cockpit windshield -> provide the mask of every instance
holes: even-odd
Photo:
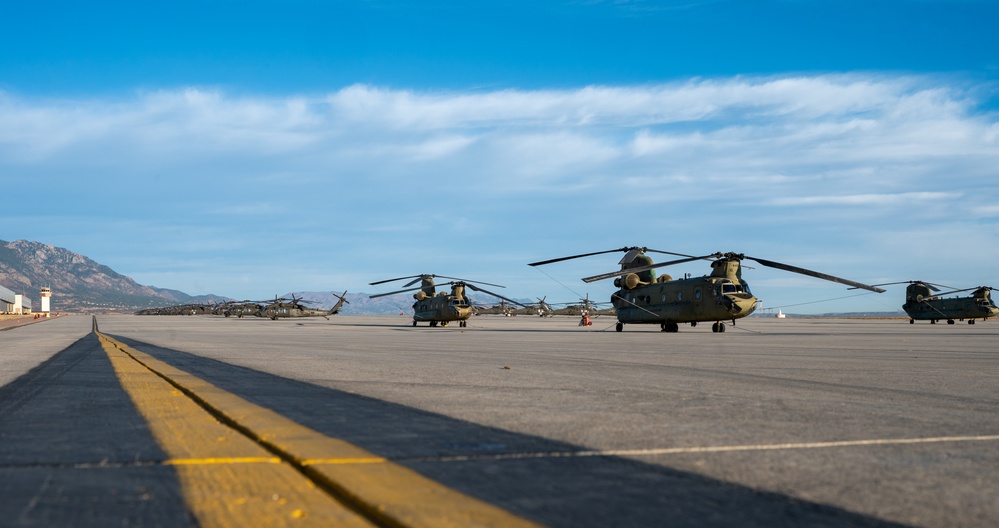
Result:
[[[729,282],[721,284],[721,290],[722,294],[739,293],[743,291],[742,285]]]

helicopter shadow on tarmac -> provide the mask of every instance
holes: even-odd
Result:
[[[634,526],[900,526],[835,507],[728,483],[692,473],[613,456],[515,458],[522,453],[574,453],[588,450],[584,447],[481,425],[422,410],[270,374],[116,336],[115,338],[233,393],[324,434],[344,440],[409,467],[438,482],[546,525],[579,527]]]

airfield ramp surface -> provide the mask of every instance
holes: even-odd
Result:
[[[0,394],[0,506],[9,525],[232,525],[242,512],[274,524],[330,521],[387,526],[536,524],[552,526],[986,526],[999,516],[999,353],[995,348],[999,322],[951,325],[909,324],[907,320],[745,319],[716,335],[707,324],[662,334],[656,326],[629,326],[615,333],[612,317],[595,318],[593,327],[578,327],[576,318],[475,316],[467,328],[412,326],[410,317],[347,317],[274,320],[204,316],[97,316],[97,334],[89,317],[70,317],[4,331]]]

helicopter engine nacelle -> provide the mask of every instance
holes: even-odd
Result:
[[[636,287],[651,284],[648,282],[642,281],[638,275],[634,273],[630,273],[623,277],[616,279],[614,283],[616,287],[629,290],[636,288]]]
[[[909,285],[906,290],[906,297],[907,301],[912,301],[919,303],[932,296],[932,292],[926,284],[920,282],[916,282]]]
[[[419,301],[425,300],[428,297],[426,293],[422,290],[421,290],[414,294],[414,298]]]

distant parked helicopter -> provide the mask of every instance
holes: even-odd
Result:
[[[618,320],[616,331],[622,331],[625,324],[659,324],[663,332],[677,332],[679,323],[688,323],[693,327],[699,322],[713,322],[712,332],[725,332],[725,324],[721,321],[746,317],[755,310],[757,303],[741,273],[741,260],[749,259],[765,266],[832,281],[880,293],[886,290],[864,284],[801,268],[731,252],[694,256],[639,247],[626,247],[618,249],[596,252],[535,262],[530,266],[538,266],[583,257],[621,251],[626,253],[619,263],[622,270],[585,278],[584,283],[615,277],[614,285],[620,289],[611,296]],[[711,260],[712,273],[707,276],[673,280],[669,275],[655,276],[654,268],[691,262],[697,260]],[[653,252],[684,257],[682,259],[655,264],[645,252]]]
[[[370,283],[371,286],[406,279],[414,279],[405,285],[404,289],[387,293],[373,295],[369,298],[374,298],[419,290],[413,297],[417,300],[413,305],[414,312],[413,327],[417,326],[417,322],[429,322],[429,326],[447,326],[448,322],[459,321],[459,327],[467,327],[467,320],[473,315],[473,309],[465,293],[466,287],[474,291],[482,292],[519,306],[524,306],[517,302],[474,285],[483,284],[490,286],[505,287],[500,285],[430,274],[417,275],[384,280]],[[433,280],[436,277],[453,280],[445,284],[451,285],[451,293],[436,292],[436,285]],[[417,282],[421,282],[421,286],[416,288],[408,288]]]
[[[473,306],[473,313],[476,315],[501,315],[509,317],[510,316],[515,315],[513,307],[504,300],[501,299],[500,303],[486,308],[478,306]]]
[[[245,300],[241,301],[228,301],[217,306],[213,313],[222,315],[225,317],[235,316],[241,318],[244,316],[259,316],[264,305],[256,301]]]
[[[258,313],[260,317],[268,317],[274,320],[281,318],[314,317],[323,317],[328,319],[330,315],[336,315],[341,310],[344,303],[349,303],[345,298],[347,291],[340,295],[333,294],[340,299],[330,310],[317,309],[304,306],[304,304],[311,303],[311,301],[306,301],[301,298],[296,298],[293,294],[291,299],[283,298],[275,298],[275,301],[263,307]]]
[[[553,315],[567,315],[571,316],[594,315],[600,310],[597,303],[595,303],[588,298],[588,292],[585,297],[581,298],[579,303],[557,303],[560,305],[565,305],[561,308],[555,308],[552,312]],[[609,303],[599,303],[606,306]]]
[[[985,319],[999,315],[999,309],[991,299],[990,293],[994,288],[987,286],[962,289],[955,289],[950,287],[923,281],[903,281],[878,285],[883,286],[908,283],[906,290],[906,301],[902,308],[910,317],[910,324],[914,324],[915,320],[929,320],[933,325],[939,320],[946,320],[948,324],[955,324],[955,320],[968,320],[968,324],[974,324],[976,319]],[[944,296],[973,290],[972,294],[967,297],[941,298]],[[953,291],[938,293],[942,287]]]
[[[518,309],[513,311],[513,315],[536,315],[542,317],[551,317],[554,313],[554,308],[546,302],[547,296],[541,298],[537,298],[538,302],[526,304],[524,308]]]
[[[136,312],[136,315],[202,315],[212,313],[214,305],[197,303],[187,304],[145,309]]]

